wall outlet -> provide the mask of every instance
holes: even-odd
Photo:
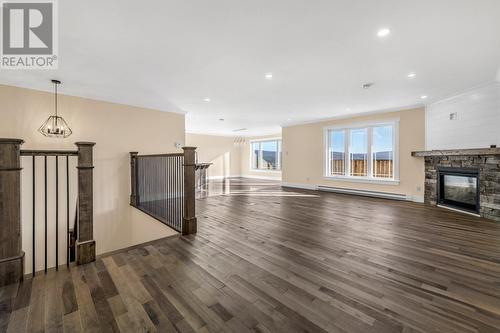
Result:
[[[180,149],[182,148],[182,143],[176,142],[174,144],[175,148]]]
[[[457,120],[458,116],[457,112],[452,112],[454,113],[450,113],[449,116],[449,120]]]

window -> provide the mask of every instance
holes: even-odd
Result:
[[[330,156],[330,170],[332,175],[345,175],[345,130],[332,130],[330,133],[330,143],[331,147]]]
[[[277,139],[272,140],[254,141],[250,143],[252,148],[251,155],[251,166],[253,170],[281,170],[282,151],[281,146],[281,140]]]
[[[344,128],[327,128],[325,131],[325,138],[327,145],[327,151],[326,176],[330,177],[373,180],[396,180],[396,161],[397,121],[387,123],[366,125],[362,126],[348,126]]]
[[[393,126],[388,125],[386,126],[381,126],[373,127],[372,151],[373,157],[373,177],[380,178],[393,178],[394,158],[393,159],[394,151],[394,139]]]
[[[349,149],[349,159],[350,167],[349,176],[361,176],[366,177],[368,173],[368,151],[367,142],[368,132],[367,128],[363,128],[359,129],[352,129],[349,131],[350,135],[349,142],[350,142]]]

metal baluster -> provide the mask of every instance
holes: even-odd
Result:
[[[56,178],[56,200],[55,198],[56,204],[56,211],[55,232],[56,239],[55,243],[56,255],[55,261],[56,271],[58,271],[58,248],[59,244],[58,232],[59,234],[58,225],[59,213],[58,209],[59,193],[59,175],[58,166],[59,162],[57,154],[55,157],[56,168],[55,166]]]
[[[44,227],[45,235],[44,240],[45,238],[44,251],[44,269],[45,275],[47,272],[47,157],[45,154],[44,159],[44,190],[45,200],[44,198],[45,204],[45,216]]]
[[[182,170],[181,157],[177,155],[177,173],[175,177],[176,178],[177,186],[177,205],[176,209],[177,215],[177,228],[178,230],[182,229],[180,227],[182,223],[182,216],[180,204],[182,204],[181,189],[180,181],[181,179],[180,175]]]
[[[32,187],[32,227],[33,231],[32,240],[32,275],[35,276],[35,256],[36,252],[35,241],[35,235],[36,213],[35,214],[36,209],[36,162],[35,164],[36,158],[34,154],[32,157],[32,182],[33,180]]]
[[[181,165],[180,173],[179,178],[180,176],[180,191],[181,195],[180,202],[179,204],[181,209],[180,220],[180,228],[182,231],[182,226],[184,215],[184,208],[185,210],[184,201],[184,195],[185,197],[184,188],[184,180],[185,182],[184,175],[184,156],[181,156],[181,162],[180,167]]]
[[[172,225],[175,230],[177,222],[176,209],[176,174],[177,170],[176,157],[172,155],[171,159],[172,161],[173,169],[171,173],[172,181]]]
[[[69,250],[70,246],[69,231],[69,183],[69,156],[66,156],[66,208],[66,235],[67,241],[66,254],[67,258],[66,261],[67,267],[69,267],[70,261],[70,255]]]
[[[167,162],[167,157],[163,157],[165,158],[162,158],[162,188],[163,190],[161,203],[162,207],[163,213],[162,217],[166,220],[167,209],[166,202],[166,193],[167,187],[166,183],[167,177],[167,166],[166,168]]]
[[[181,230],[182,218],[182,198],[181,194],[182,190],[181,184],[182,172],[182,167],[181,156],[177,156],[177,164],[178,168],[177,173],[177,196],[178,194],[177,203],[177,216],[178,214],[177,220],[177,224],[178,230]]]

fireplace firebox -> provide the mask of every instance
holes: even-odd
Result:
[[[444,206],[465,211],[476,214],[479,214],[480,210],[480,201],[479,170],[474,168],[437,167],[438,177],[437,176],[438,183],[438,204]]]

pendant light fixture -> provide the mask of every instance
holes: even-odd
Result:
[[[50,116],[38,130],[42,134],[47,137],[63,138],[67,138],[72,134],[72,130],[69,127],[66,122],[62,117],[58,116],[58,93],[57,88],[61,81],[57,80],[50,80],[54,85],[55,109],[55,116]]]

